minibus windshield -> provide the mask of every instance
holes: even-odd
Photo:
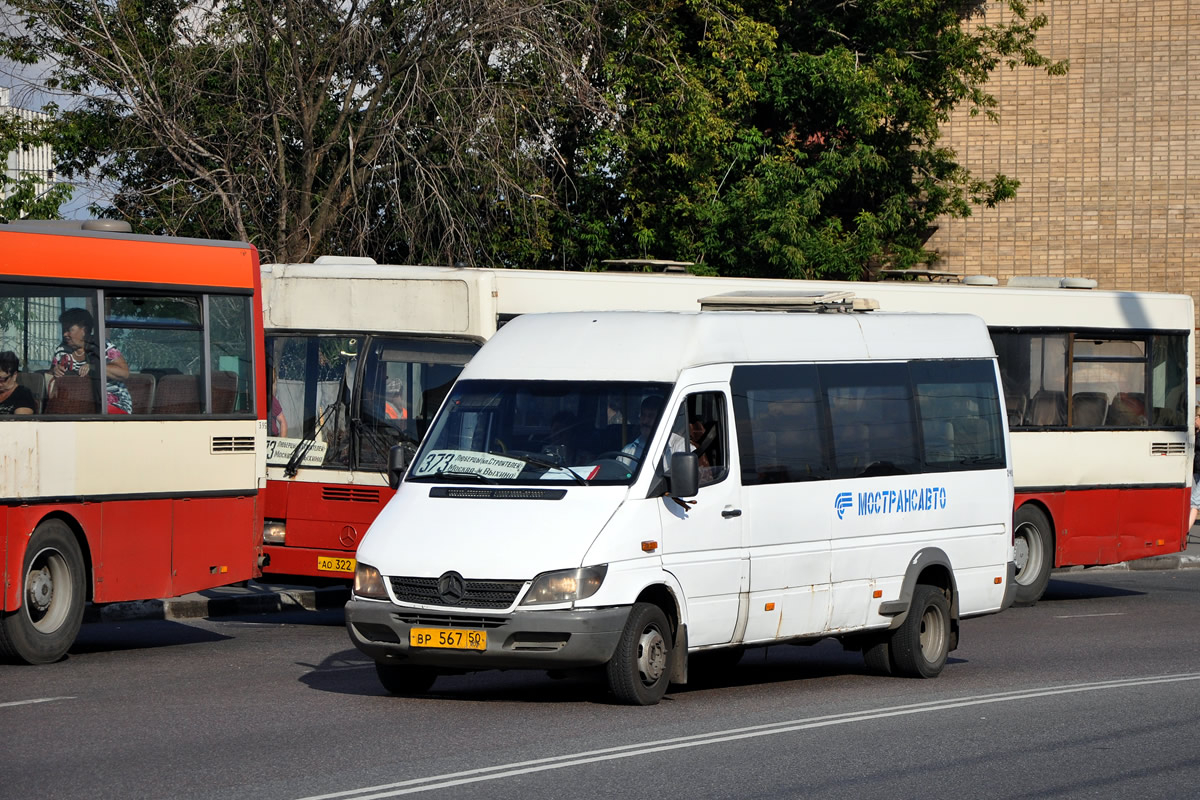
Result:
[[[564,482],[571,485],[627,485],[633,482],[645,459],[645,447],[658,425],[671,384],[646,382],[459,380],[435,420],[406,478],[407,482],[474,483],[522,485]]]

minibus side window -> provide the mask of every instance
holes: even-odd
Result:
[[[1004,441],[995,371],[991,361],[928,361],[911,363],[911,371],[921,422],[920,428],[927,470],[934,471],[985,469],[1005,466]]]
[[[831,477],[823,443],[824,419],[816,365],[795,365],[750,365],[734,367],[731,383],[743,486],[750,485],[815,480]]]
[[[670,441],[678,441],[678,436],[688,443],[689,450],[698,453],[700,470],[700,487],[711,485],[724,479],[728,473],[728,440],[724,396],[719,392],[702,392],[688,395],[680,406],[672,425]],[[669,458],[664,458],[664,463],[669,465]]]
[[[868,477],[919,472],[920,462],[916,440],[914,407],[907,363],[868,363],[855,364],[821,365],[818,370],[830,418],[836,477]]]

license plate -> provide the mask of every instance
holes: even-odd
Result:
[[[356,559],[352,558],[318,556],[317,561],[317,567],[318,571],[323,571],[347,573],[354,574],[356,566]]]
[[[466,630],[431,628],[411,628],[409,638],[411,647],[454,649],[486,650],[486,631],[478,630]]]

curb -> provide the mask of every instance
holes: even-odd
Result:
[[[1068,569],[1099,569],[1141,571],[1189,569],[1200,568],[1200,556],[1189,554],[1175,554],[1171,555],[1155,556],[1115,564],[1096,567],[1073,567]]]
[[[274,613],[293,611],[312,611],[342,607],[350,598],[349,586],[320,587],[269,587],[252,584],[247,587],[227,587],[165,599],[111,603],[100,606],[86,606],[83,622],[87,623],[138,620],[172,620]]]

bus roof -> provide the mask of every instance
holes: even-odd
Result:
[[[94,282],[138,284],[167,287],[215,287],[253,290],[257,283],[257,250],[251,245],[240,242],[140,235],[68,228],[63,226],[10,223],[0,225],[0,274],[6,277]]]
[[[464,368],[462,379],[518,378],[534,380],[615,380],[674,381],[683,368],[722,363],[765,363],[881,359],[909,359],[992,358],[995,354],[987,329],[978,317],[961,314],[718,312],[627,312],[534,314],[521,316],[502,328]]]

